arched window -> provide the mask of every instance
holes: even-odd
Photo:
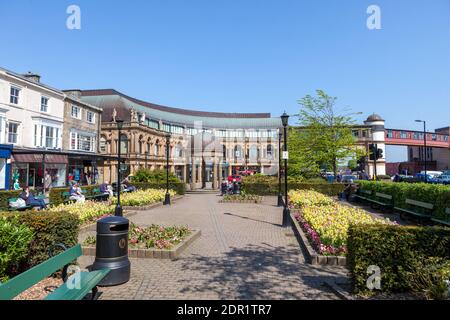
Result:
[[[258,158],[258,149],[256,145],[252,145],[250,148],[249,154],[249,158],[252,160],[257,160]]]
[[[157,142],[154,144],[154,154],[155,156],[159,156],[160,150],[159,141],[155,141]]]
[[[175,149],[175,157],[177,157],[182,158],[183,156],[183,147],[181,143],[178,143]]]
[[[139,138],[138,143],[139,154],[141,154],[142,156],[143,152],[143,138],[142,134]]]
[[[122,154],[128,154],[128,139],[127,135],[123,134],[121,134],[120,139],[120,150]]]
[[[242,159],[243,156],[242,151],[242,147],[240,145],[236,145],[234,149],[234,158],[238,159]]]

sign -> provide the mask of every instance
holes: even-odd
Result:
[[[288,160],[289,158],[289,152],[287,151],[283,151],[282,155],[282,159],[284,160]]]

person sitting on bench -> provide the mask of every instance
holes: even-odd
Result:
[[[82,191],[77,182],[76,181],[71,187],[69,191],[70,196],[69,198],[70,200],[74,200],[78,203],[84,203],[85,201],[85,197],[82,193]]]
[[[130,184],[130,183],[128,179],[129,178],[125,178],[122,183],[123,184],[125,188],[124,191],[127,192],[132,192],[136,190],[136,187]]]
[[[46,208],[46,204],[43,199],[36,199],[32,193],[30,192],[29,187],[24,187],[22,193],[18,196],[25,201],[27,206],[30,206],[34,208],[36,207],[40,209],[39,210],[45,209]]]
[[[111,186],[110,186],[108,181],[105,181],[105,182],[101,184],[99,188],[101,193],[106,194],[108,194],[111,199],[113,196],[113,191]]]

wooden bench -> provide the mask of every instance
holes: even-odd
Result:
[[[370,199],[367,201],[371,201],[371,202],[386,208],[394,208],[393,197],[390,195],[378,192],[376,192],[375,194],[375,198],[377,199]]]
[[[360,188],[354,196],[363,200],[369,201],[373,200],[367,196],[373,195],[371,190],[367,190],[363,189]]]
[[[398,207],[394,207],[395,210],[400,211],[400,218],[403,218],[403,213],[409,214],[415,216],[419,218],[427,219],[431,219],[433,210],[434,209],[434,205],[429,203],[418,201],[411,199],[407,199],[406,198],[405,203],[411,207],[413,207],[411,209],[407,209]]]
[[[33,209],[33,207],[29,205],[27,205],[20,207],[12,207],[11,204],[13,202],[15,202],[19,199],[17,198],[12,198],[8,199],[8,210],[11,211],[24,211]]]
[[[82,255],[82,248],[79,244],[71,248],[24,272],[6,282],[0,285],[0,300],[11,300],[18,295],[41,281],[57,271],[63,268],[63,278],[66,278],[67,269],[68,265]],[[81,300],[92,290],[92,299],[95,299],[97,292],[97,285],[111,271],[108,269],[101,270],[86,272],[81,272],[73,276],[73,281],[70,277],[68,282],[64,279],[65,283],[56,289],[45,298],[45,300]],[[71,282],[79,279],[80,283],[73,283]]]
[[[105,201],[109,198],[109,194],[105,193],[101,193],[100,188],[94,188],[91,195],[85,197],[86,200],[94,200]],[[86,190],[83,190],[84,195],[85,194],[87,193]]]
[[[445,225],[450,227],[450,221],[449,221],[450,219],[449,220],[445,220],[434,218],[432,218],[432,221],[436,223]],[[445,212],[448,217],[450,218],[450,208],[446,208]]]

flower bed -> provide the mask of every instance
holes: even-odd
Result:
[[[138,190],[134,192],[126,193],[121,194],[121,205],[125,207],[143,206],[163,201],[165,196],[166,190],[162,189],[149,189],[145,190]],[[175,191],[169,190],[171,197],[176,195]],[[117,203],[117,199],[115,196],[112,200],[112,203],[115,204]]]
[[[377,219],[360,209],[344,206],[337,203],[332,199],[317,192],[303,190],[299,191],[290,191],[290,208],[299,210],[294,216],[303,230],[306,234],[308,239],[314,248],[319,254],[326,255],[345,256],[347,252],[347,248],[348,230],[350,225],[359,225],[366,224],[370,225],[377,224],[393,224],[388,220]]]
[[[114,213],[114,206],[108,204],[104,202],[87,201],[84,203],[79,203],[61,204],[57,206],[50,207],[48,210],[50,212],[65,212],[72,213],[78,215],[82,224],[88,224],[97,220],[103,217]]]
[[[129,248],[160,249],[170,249],[181,242],[189,236],[193,232],[187,226],[173,226],[165,227],[157,225],[152,225],[145,228],[137,226],[131,222],[130,226],[129,237]],[[96,238],[90,235],[82,244],[86,246],[95,246],[96,242]]]
[[[224,195],[222,202],[248,202],[259,203],[262,201],[262,197],[257,195],[245,194],[237,194],[235,195]]]

